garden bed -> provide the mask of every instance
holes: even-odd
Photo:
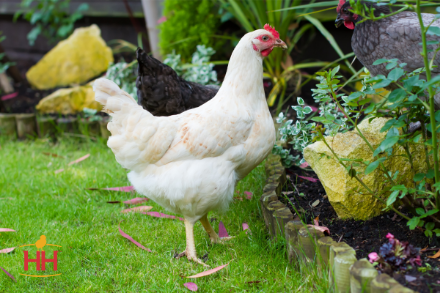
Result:
[[[426,271],[421,273],[416,267],[403,274],[394,273],[393,277],[403,285],[419,292],[440,292],[440,279],[439,260],[426,257],[438,251],[439,246],[436,238],[429,240],[421,229],[410,230],[406,225],[406,221],[393,212],[389,212],[366,221],[346,220],[340,220],[327,197],[320,181],[313,182],[299,177],[300,176],[317,179],[316,175],[312,170],[308,171],[297,167],[286,169],[287,179],[279,196],[279,200],[287,206],[295,215],[297,210],[301,219],[308,224],[313,224],[314,219],[319,218],[319,225],[329,227],[332,239],[337,242],[343,241],[355,249],[357,258],[368,258],[369,252],[379,252],[380,247],[388,241],[386,237],[387,233],[392,234],[401,241],[407,241],[416,247],[431,249],[421,254],[422,266]]]

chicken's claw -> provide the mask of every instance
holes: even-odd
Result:
[[[184,256],[187,256],[187,258],[189,261],[193,261],[206,267],[209,268],[210,266],[206,264],[201,260],[198,258],[197,257],[195,253],[187,253],[187,251],[186,250],[181,253],[176,255],[175,258],[179,259],[180,258]]]

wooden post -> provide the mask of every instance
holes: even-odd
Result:
[[[386,274],[382,274],[377,276],[372,280],[371,285],[371,293],[388,293],[391,288],[399,284],[395,279]]]
[[[398,284],[394,286],[387,292],[392,293],[414,293],[414,291],[408,288],[407,288],[400,284]]]
[[[267,209],[270,202],[277,201],[278,199],[278,197],[275,191],[269,191],[265,193],[264,192],[260,199],[260,204],[263,216],[266,226],[266,227],[269,231],[269,227],[270,221],[268,209]]]
[[[333,287],[335,286],[334,267],[334,259],[337,253],[352,249],[349,245],[344,242],[340,242],[330,246],[329,253],[329,260],[328,265],[329,263],[329,284]]]
[[[360,259],[351,266],[350,273],[351,274],[350,281],[351,293],[371,293],[371,281],[378,275],[378,271],[374,267],[367,259]]]
[[[336,287],[336,292],[344,293],[349,292],[350,288],[350,268],[357,260],[355,255],[355,251],[352,249],[350,250],[346,250],[342,252],[336,254],[334,261],[334,275]]]
[[[77,118],[58,118],[57,121],[57,123],[59,130],[63,133],[79,134],[79,130],[78,125]]]
[[[37,127],[36,118],[35,114],[18,114],[14,117],[16,118],[17,130],[17,135],[19,139],[24,139],[28,137],[29,136],[36,136],[37,132]]]
[[[319,239],[318,240],[318,248],[320,255],[316,256],[318,257],[318,264],[322,267],[328,267],[329,263],[330,247],[335,244],[337,243],[332,238],[327,236],[328,237],[323,237]]]
[[[285,226],[289,221],[293,220],[293,215],[289,208],[285,207],[275,211],[273,216],[274,218],[274,222],[273,220],[276,239],[276,240],[280,240],[281,238],[285,237]]]
[[[304,253],[307,258],[305,258],[305,261],[312,261],[315,259],[316,253],[315,247],[316,247],[317,240],[323,237],[324,237],[324,235],[321,231],[314,229],[310,227],[302,227],[299,231],[298,236],[299,234],[299,242],[302,248]]]
[[[0,113],[0,135],[16,135],[16,123],[15,114],[8,114]]]
[[[274,239],[276,235],[275,233],[276,233],[274,228],[275,226],[274,222],[275,220],[273,216],[275,211],[279,209],[287,207],[284,204],[279,201],[274,201],[269,203],[267,208],[268,212],[268,226],[271,239]]]
[[[153,0],[142,0],[142,5],[147,26],[148,35],[149,43],[153,57],[159,60],[162,60],[159,49],[159,36],[158,21],[161,16],[161,1]]]
[[[294,221],[289,221],[285,226],[286,248],[289,261],[291,263],[295,260],[299,260],[299,256],[301,255],[302,251],[299,244],[298,235],[299,230],[304,227],[304,224],[299,220],[292,220]]]
[[[109,118],[105,118],[101,121],[100,122],[100,129],[101,135],[104,139],[108,139],[111,135],[111,134],[107,127],[108,124],[110,119]]]
[[[0,87],[3,91],[4,93],[8,94],[13,92],[14,90],[14,89],[7,76],[5,73],[0,73]]]
[[[40,137],[53,136],[56,134],[56,119],[52,117],[48,116],[38,116],[37,119],[38,128],[38,132]]]
[[[97,121],[87,121],[87,120],[82,118],[82,119],[79,120],[79,127],[80,131],[83,135],[88,136],[97,137],[101,135],[100,127],[100,123]]]

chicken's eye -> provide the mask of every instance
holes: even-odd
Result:
[[[262,37],[263,42],[264,41],[268,41],[269,39],[269,37],[265,35],[263,36]]]
[[[346,8],[344,8],[343,11],[344,13],[348,13],[348,9]]]

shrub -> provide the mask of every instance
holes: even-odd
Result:
[[[188,62],[192,54],[196,49],[197,44],[205,45],[216,50],[220,48],[224,45],[225,41],[217,38],[213,38],[220,23],[220,16],[216,13],[214,1],[206,0],[194,0],[190,1],[174,0],[165,0],[164,14],[167,20],[160,25],[160,47],[162,55],[170,54],[174,51],[179,53],[184,62]]]

